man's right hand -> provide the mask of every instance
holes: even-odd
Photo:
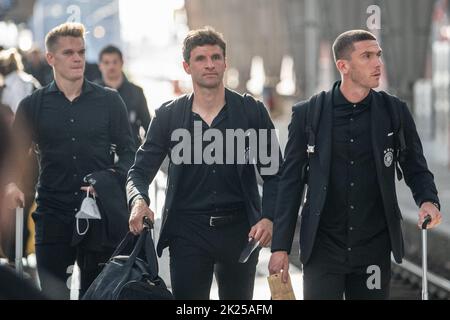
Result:
[[[4,197],[5,205],[7,209],[13,210],[19,207],[23,208],[25,205],[25,197],[23,193],[18,187],[15,183],[9,183],[5,188]]]
[[[143,223],[144,217],[148,217],[154,223],[154,213],[148,206],[144,199],[139,199],[134,202],[132,207],[129,222],[129,228],[132,233],[136,235],[140,234],[143,229]]]
[[[289,262],[288,253],[285,251],[275,251],[277,252],[273,252],[270,259],[269,266],[268,265],[270,275],[280,273],[282,273],[282,281],[286,284],[288,280],[288,276]]]

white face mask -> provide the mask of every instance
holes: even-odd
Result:
[[[81,205],[80,209],[75,216],[76,220],[76,224],[77,232],[80,235],[85,235],[87,232],[89,228],[89,219],[94,219],[101,220],[101,217],[99,209],[96,203],[95,197],[94,195],[94,199],[89,197],[89,188],[87,192],[87,196],[86,197],[83,201]],[[79,220],[82,219],[86,220],[87,224],[86,230],[84,232],[80,232],[79,227]]]

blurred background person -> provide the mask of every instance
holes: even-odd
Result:
[[[11,235],[11,231],[13,230],[12,219],[13,215],[11,210],[7,210],[3,200],[4,191],[4,187],[8,181],[7,173],[10,162],[8,161],[9,151],[11,146],[10,133],[14,119],[14,114],[8,106],[0,103],[0,136],[1,140],[0,145],[0,158],[1,156],[0,165],[0,240],[5,239],[9,239]],[[3,241],[0,241],[0,258],[8,258],[5,252],[9,253],[9,248],[5,249],[2,245]]]
[[[9,215],[10,211],[8,210],[2,210],[8,205],[4,200],[4,187],[8,179],[8,175],[11,164],[9,160],[12,147],[11,140],[11,129],[13,118],[13,113],[9,107],[0,103],[0,235],[4,232],[9,232],[9,227],[13,219],[14,215]],[[6,299],[10,300],[23,299],[43,299],[46,297],[41,294],[37,288],[27,280],[22,279],[15,274],[14,270],[6,266],[0,266],[0,300]]]
[[[4,87],[2,91],[1,103],[10,107],[13,112],[15,113],[21,100],[25,97],[30,94],[36,89],[41,87],[39,82],[31,75],[24,72],[24,68],[21,56],[16,49],[12,48],[11,49],[0,51],[0,73],[3,77],[3,83]]]
[[[141,127],[146,134],[150,121],[150,116],[145,96],[142,88],[129,81],[123,71],[124,62],[123,59],[123,55],[120,49],[112,45],[106,46],[108,47],[103,48],[99,55],[99,67],[103,78],[98,81],[101,85],[109,87],[117,90],[126,104],[128,112],[129,120],[136,146],[140,146],[142,142]]]
[[[45,57],[42,52],[38,47],[33,47],[25,56],[25,72],[30,74],[39,81],[39,82],[43,87],[49,83],[53,80],[53,74],[51,68],[45,60]]]
[[[5,106],[10,108],[13,118],[18,106],[19,102],[24,98],[29,95],[35,90],[41,87],[39,81],[32,76],[24,71],[24,66],[22,62],[22,57],[15,47],[0,52],[0,74],[3,78],[3,85],[0,91],[0,102]],[[22,184],[25,195],[25,205],[24,209],[25,215],[25,221],[29,221],[30,212],[34,202],[35,192],[34,186],[37,180],[38,170],[36,155],[31,148],[27,155],[25,171],[23,177]],[[15,256],[14,243],[14,232],[8,236],[6,233],[0,240],[3,245],[4,253],[10,261],[14,261]],[[26,250],[27,243],[31,233],[27,222],[24,225],[24,252],[33,253],[34,249]],[[14,229],[14,223],[10,226]],[[33,224],[30,229],[34,229]]]

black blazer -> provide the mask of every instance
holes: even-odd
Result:
[[[285,153],[285,160],[281,170],[281,174],[273,234],[272,251],[284,250],[290,252],[300,206],[303,181],[301,181],[301,168],[307,160],[306,148],[307,144],[307,138],[305,128],[308,101],[303,101],[293,106],[292,119],[289,128],[289,135]],[[332,91],[327,91],[316,136],[316,152],[310,159],[308,199],[301,213],[300,242],[300,260],[305,264],[310,257],[316,236],[320,218],[327,195],[331,161],[332,109]],[[397,201],[395,183],[395,164],[384,166],[384,151],[389,148],[394,149],[394,137],[388,134],[394,132],[388,107],[384,102],[382,94],[374,91],[370,108],[371,118],[372,143],[378,179],[393,253],[396,261],[400,263],[404,254],[401,224],[402,217]],[[387,96],[394,102],[398,103],[401,109],[407,149],[405,161],[401,165],[406,183],[412,191],[415,200],[418,206],[427,201],[439,203],[432,173],[428,170],[421,143],[412,117],[406,104],[393,96]]]
[[[152,120],[149,127],[145,143],[137,151],[135,162],[129,172],[127,182],[127,195],[129,207],[136,196],[142,196],[149,204],[148,189],[149,185],[156,175],[165,157],[169,156],[170,161],[168,173],[166,196],[163,212],[161,232],[157,247],[158,256],[161,256],[163,249],[168,246],[167,226],[171,223],[171,212],[175,202],[178,184],[184,165],[175,165],[170,158],[170,151],[177,143],[171,141],[171,133],[176,129],[182,128],[188,129],[190,125],[190,118],[193,94],[183,96],[165,104],[156,111],[156,115]],[[246,211],[249,222],[252,226],[261,219],[266,218],[273,220],[279,178],[277,169],[274,175],[262,175],[264,182],[262,202],[258,190],[254,164],[238,164],[237,169],[242,189],[244,193]],[[225,95],[229,112],[228,115],[233,129],[274,129],[274,126],[266,109],[262,103],[249,96],[243,96],[226,88]],[[278,159],[281,166],[282,158],[281,153],[277,141]],[[258,157],[256,165],[259,172],[263,166]],[[267,148],[271,151],[271,139],[267,139]]]
[[[75,228],[72,239],[72,245],[76,245],[83,241],[83,247],[87,248],[93,251],[101,251],[114,248],[122,241],[128,231],[128,221],[129,217],[125,192],[125,176],[109,170],[101,170],[88,175],[85,178],[88,183],[94,187],[97,194],[97,202],[102,220],[89,220],[89,230],[86,235],[79,236]],[[84,221],[80,222],[80,229],[84,230],[86,224]]]

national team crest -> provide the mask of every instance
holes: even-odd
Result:
[[[393,152],[394,150],[390,148],[389,148],[384,151],[384,163],[386,167],[390,167],[392,165],[394,158]]]

